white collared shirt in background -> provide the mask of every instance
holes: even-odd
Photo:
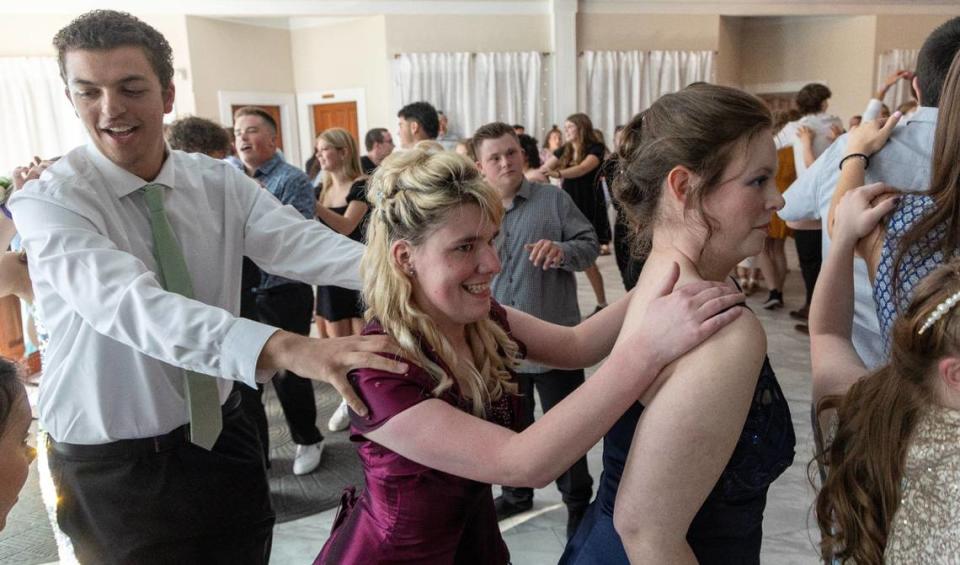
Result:
[[[189,421],[182,368],[217,377],[221,402],[225,401],[235,379],[254,386],[257,360],[264,344],[277,328],[238,318],[242,257],[247,256],[268,271],[309,283],[360,288],[359,263],[363,246],[327,229],[319,222],[308,220],[228,164],[202,155],[170,151],[155,181],[170,187],[165,196],[165,210],[179,242],[192,279],[195,301],[164,290],[157,279],[149,215],[141,189],[147,182],[109,162],[92,144],[74,149],[11,198],[10,207],[26,248],[37,302],[50,335],[39,399],[42,427],[58,442],[92,444],[161,435]]]
[[[793,147],[796,173],[799,178],[807,170],[807,166],[804,159],[803,148],[798,138],[797,133],[802,126],[808,127],[814,132],[813,149],[814,160],[829,147],[832,142],[829,136],[831,132],[831,126],[835,125],[843,127],[842,121],[835,116],[825,113],[818,113],[805,116],[798,120],[787,123],[775,136],[775,143],[778,150],[784,147]]]
[[[902,191],[917,192],[929,188],[931,168],[931,155],[938,114],[937,108],[919,107],[911,119],[900,123],[883,148],[871,157],[870,165],[865,172],[865,183],[884,182]],[[831,201],[840,177],[839,164],[845,153],[847,138],[845,133],[817,159],[805,175],[799,176],[784,193],[785,205],[777,214],[785,221],[820,219],[823,227],[822,242],[823,257],[827,256],[831,239],[826,224]],[[869,369],[885,363],[883,347],[872,289],[865,262],[858,257],[854,263],[854,313],[852,333],[853,345]]]

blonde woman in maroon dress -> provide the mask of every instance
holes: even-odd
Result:
[[[725,284],[701,283],[673,291],[676,268],[642,317],[621,328],[630,295],[574,328],[550,324],[494,302],[489,285],[501,268],[494,243],[504,211],[499,194],[483,181],[474,165],[459,155],[417,148],[387,157],[373,177],[368,195],[373,208],[363,268],[368,323],[363,333],[391,335],[402,350],[383,355],[404,358],[411,369],[402,375],[369,369],[355,370],[350,379],[369,410],[366,419],[351,412],[351,432],[364,468],[366,488],[358,497],[348,491],[329,539],[316,561],[323,564],[394,563],[506,565],[510,556],[498,529],[490,483],[541,487],[551,482],[587,451],[672,360],[736,318],[743,309],[729,307],[744,297]],[[511,371],[520,356],[547,365],[572,368],[593,365],[611,355],[586,383],[526,430],[515,433],[520,408]],[[668,318],[671,324],[651,323]]]

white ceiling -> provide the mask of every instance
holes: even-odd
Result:
[[[960,14],[960,0],[713,0],[477,0],[167,0],[160,2],[153,0],[46,0],[32,3],[15,0],[0,0],[0,14],[75,13],[97,8],[111,8],[143,14],[157,13],[199,15],[264,26],[286,28],[309,27],[331,23],[330,18],[344,18],[380,14],[549,14],[555,3],[562,8],[576,6],[578,11],[586,13],[692,13],[746,16],[809,15],[845,15],[886,13],[937,14]]]

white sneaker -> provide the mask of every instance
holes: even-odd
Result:
[[[347,404],[345,400],[341,400],[341,402],[328,421],[328,429],[335,432],[344,430],[348,428],[350,424],[350,419]]]
[[[318,467],[320,463],[324,445],[322,439],[320,442],[310,445],[298,445],[293,465],[293,473],[298,476],[308,474],[312,472]]]

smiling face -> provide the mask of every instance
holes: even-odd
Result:
[[[777,188],[774,179],[777,164],[776,151],[771,130],[763,130],[755,135],[723,171],[721,184],[703,199],[704,212],[715,221],[710,239],[704,245],[704,256],[710,254],[736,263],[744,258],[756,255],[762,250],[772,213],[784,206],[784,200]]]
[[[28,445],[27,438],[32,418],[25,390],[13,404],[10,414],[7,419],[3,433],[0,437],[0,531],[5,527],[7,515],[17,501],[19,493],[26,481],[29,470],[29,466],[35,456],[35,449]]]
[[[408,272],[412,268],[414,274],[410,276],[413,288],[413,298],[418,307],[431,318],[446,336],[461,336],[465,325],[481,320],[489,314],[492,280],[502,267],[493,241],[500,227],[488,219],[477,204],[469,203],[451,209],[443,223],[425,238],[419,246],[409,248],[407,264],[403,269]],[[396,242],[401,246],[407,242]]]
[[[270,125],[260,116],[251,114],[239,116],[236,120],[234,126],[235,143],[239,157],[246,167],[251,170],[256,169],[271,159],[276,152],[276,133]]]
[[[342,168],[344,161],[345,150],[335,147],[322,137],[318,139],[316,147],[319,161],[323,170],[328,171],[334,171]]]
[[[498,191],[502,198],[508,198],[513,196],[519,188],[523,180],[523,153],[518,141],[514,136],[506,134],[498,138],[481,140],[475,148],[478,160],[477,165],[486,181]]]
[[[579,129],[576,124],[570,121],[565,121],[563,128],[564,132],[565,141],[572,143],[579,141]]]
[[[173,110],[174,88],[172,84],[162,87],[143,50],[135,46],[124,46],[106,50],[70,50],[65,55],[66,93],[97,149],[114,164],[145,180],[152,180],[158,174],[164,158],[163,115]]]

